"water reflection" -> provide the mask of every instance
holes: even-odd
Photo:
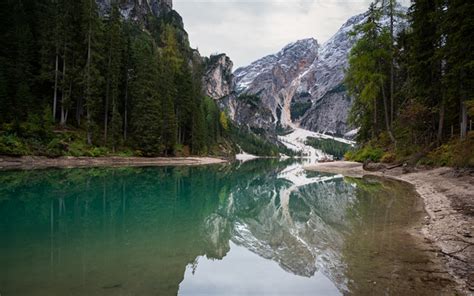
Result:
[[[338,176],[305,172],[299,163],[259,160],[245,163],[201,168],[147,168],[55,170],[0,173],[0,267],[0,292],[10,295],[172,295],[180,292],[184,294],[260,294],[264,292],[330,294],[363,294],[379,288],[381,293],[387,294],[405,291],[434,290],[427,284],[409,281],[410,260],[427,265],[426,260],[401,230],[418,217],[412,206],[416,200],[411,189],[394,182],[349,179]],[[378,286],[372,283],[376,277]]]

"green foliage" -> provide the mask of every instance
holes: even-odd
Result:
[[[216,138],[216,135],[212,134],[206,134],[206,130],[209,131],[209,129],[206,129],[206,118],[204,118],[204,110],[203,112],[204,107],[202,105],[196,110],[194,110],[193,118],[193,126],[192,149],[193,153],[197,154],[206,153],[206,139]],[[211,122],[208,124],[212,127],[215,125]],[[208,103],[212,103],[209,100]]]
[[[246,94],[242,94],[236,99],[239,100],[240,100],[254,107],[258,107],[258,103],[259,104],[261,99],[260,98],[258,95],[248,94],[244,93]]]
[[[420,163],[425,164],[437,166],[444,166],[461,167],[459,168],[468,167],[474,167],[474,149],[471,148],[474,147],[474,132],[470,132],[467,139],[463,141],[458,139],[454,139],[442,145],[434,150],[425,158],[420,161]]]
[[[294,121],[295,120],[299,118],[305,114],[311,107],[312,105],[311,101],[307,101],[309,102],[296,102],[292,103],[290,107],[291,117]]]
[[[380,148],[371,146],[372,145],[367,145],[355,151],[350,151],[345,154],[344,157],[347,160],[359,162],[363,162],[367,160],[370,160],[375,162],[379,162],[383,156],[384,154],[384,150]]]
[[[220,114],[219,120],[222,130],[227,131],[229,130],[229,121],[228,117],[226,113],[222,111]]]
[[[394,163],[396,161],[397,157],[395,153],[391,152],[386,152],[384,154],[380,160],[383,163]]]
[[[132,42],[131,47],[131,62],[136,70],[130,81],[130,96],[133,103],[131,113],[131,137],[133,147],[144,155],[149,156],[158,155],[163,151],[163,147],[161,134],[162,130],[162,103],[156,90],[158,86],[158,74],[157,72],[158,62],[153,40],[145,35],[140,35],[139,38]]]
[[[369,17],[365,23],[357,27],[353,33],[355,35],[360,34],[362,35],[351,50],[349,57],[349,68],[346,73],[345,84],[349,92],[355,99],[354,106],[351,111],[349,120],[352,124],[361,128],[358,138],[361,142],[366,141],[375,135],[384,127],[383,122],[379,117],[378,110],[387,107],[381,99],[385,95],[387,84],[388,75],[387,68],[389,64],[390,52],[390,37],[388,29],[380,26],[381,11],[372,3],[369,12]]]
[[[238,153],[242,150],[250,154],[261,156],[279,156],[280,151],[282,148],[265,140],[262,136],[259,136],[250,131],[240,128],[236,126],[232,125],[230,128],[230,138],[236,146],[235,149]]]
[[[2,24],[0,31],[2,46],[0,50],[0,131],[2,138],[2,153],[13,155],[35,154],[51,156],[68,155],[103,155],[113,153],[130,155],[132,150],[138,155],[149,156],[188,154],[187,149],[196,154],[204,154],[223,143],[224,131],[229,129],[226,114],[221,114],[215,102],[202,96],[201,82],[203,73],[203,62],[190,47],[179,15],[175,11],[160,16],[148,15],[145,22],[126,21],[121,17],[117,2],[112,2],[110,14],[100,17],[96,1],[82,0],[62,0],[58,1],[22,1],[0,3]]]
[[[213,99],[209,98],[210,97],[205,97],[203,103],[203,107],[202,107],[206,125],[205,126],[207,133],[206,137],[205,137],[209,144],[213,145],[213,144],[217,143],[218,139],[221,134],[219,121],[220,113],[219,109]]]
[[[21,156],[22,156],[30,154],[30,151],[21,138],[20,138],[13,134],[0,134],[0,155]]]
[[[386,2],[377,2],[371,6],[368,21],[354,32],[362,36],[352,49],[346,79],[346,86],[355,100],[350,115],[351,123],[360,128],[358,139],[370,151],[374,147],[383,147],[387,151],[381,160],[387,162],[417,158],[420,152],[434,151],[423,162],[434,165],[447,165],[460,166],[464,164],[470,165],[470,154],[464,150],[462,142],[468,142],[467,135],[469,118],[474,114],[472,100],[474,80],[473,70],[474,50],[473,43],[464,41],[474,38],[474,2],[453,0],[443,1],[414,0],[407,16],[411,27],[402,31],[396,39],[388,33],[391,26],[382,24],[378,21],[380,14],[390,15],[390,9],[378,6]],[[372,155],[362,148],[357,155],[349,153],[348,157],[362,159]],[[464,160],[454,160],[459,155],[463,155]],[[387,113],[389,99],[391,104],[391,111]]]
[[[311,146],[316,149],[319,149],[328,154],[332,155],[337,158],[340,159],[344,158],[345,154],[352,149],[352,145],[344,143],[331,139],[318,138],[314,138],[310,137],[306,142],[307,145]]]
[[[122,118],[119,112],[118,111],[118,107],[114,104],[112,108],[113,109],[111,118],[110,127],[110,135],[113,151],[115,151],[117,147],[121,146],[123,141],[122,140],[123,133],[122,128]]]

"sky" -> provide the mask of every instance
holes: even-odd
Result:
[[[201,55],[206,56],[216,53],[226,53],[234,63],[234,71],[237,67],[245,66],[262,57],[277,52],[287,44],[301,39],[313,37],[321,44],[328,40],[342,25],[348,18],[367,10],[371,0],[173,0],[173,7],[183,17],[185,28],[189,34],[191,46],[199,49]],[[403,0],[402,4],[408,5],[409,0]]]

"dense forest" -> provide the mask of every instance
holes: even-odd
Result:
[[[1,1],[1,19],[0,36],[3,45],[0,51],[0,154],[15,155],[27,155],[31,154],[51,156],[69,155],[74,156],[97,156],[111,154],[149,156],[194,155],[218,153],[228,153],[237,147],[227,134],[233,128],[225,113],[220,112],[213,100],[202,95],[201,80],[206,61],[196,50],[191,49],[179,15],[173,10],[159,16],[149,14],[142,20],[125,19],[121,14],[117,5],[112,3],[109,12],[100,11],[95,0],[68,0],[48,1],[23,0],[19,1]]]
[[[350,116],[353,125],[360,128],[357,140],[362,144],[359,151],[348,153],[347,158],[362,161],[369,159],[374,161],[423,163],[439,165],[474,166],[472,119],[474,115],[474,24],[474,2],[459,0],[442,0],[438,1],[420,0],[413,1],[407,15],[394,0],[375,1],[371,4],[366,23],[355,28],[352,34],[360,38],[351,51],[349,59],[349,67],[346,73],[346,85],[355,100]],[[406,18],[407,26],[399,25],[402,18]]]
[[[344,159],[344,155],[348,152],[353,150],[352,145],[338,141],[333,139],[321,138],[308,137],[306,141],[306,145],[313,147],[313,148],[321,150],[328,154],[332,155],[336,159]]]

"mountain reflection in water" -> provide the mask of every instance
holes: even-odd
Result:
[[[301,164],[293,161],[257,160],[252,162],[205,167],[81,169],[9,172],[0,172],[0,288],[5,295],[128,295],[221,294],[313,294],[319,295],[379,293],[397,295],[403,293],[436,291],[444,286],[443,281],[436,285],[415,280],[410,272],[414,264],[428,264],[428,259],[414,247],[411,238],[403,230],[412,224],[421,213],[412,189],[400,183],[367,179],[351,179],[340,176],[305,172]]]

